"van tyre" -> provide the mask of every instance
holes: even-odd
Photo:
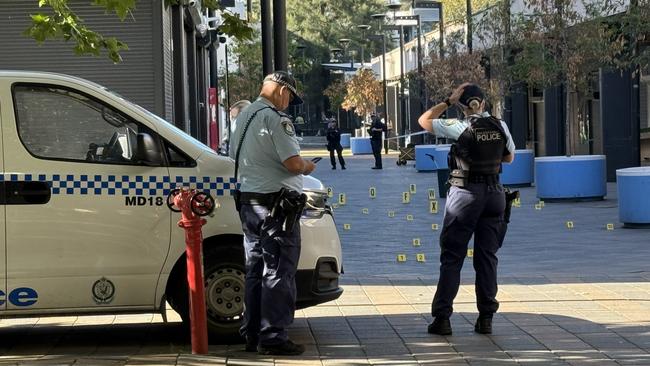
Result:
[[[217,245],[204,246],[204,275],[208,329],[211,342],[240,342],[239,329],[242,317],[244,305],[244,295],[245,273],[243,247]],[[169,304],[181,317],[186,325],[189,325],[189,298],[186,279],[186,259],[184,255],[172,274],[167,286],[167,295]]]

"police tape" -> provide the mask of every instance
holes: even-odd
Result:
[[[427,134],[429,134],[429,131],[419,131],[421,132],[417,132],[409,134],[402,135],[398,136],[390,137],[385,138],[385,140],[390,140],[395,139],[404,138],[412,136]]]

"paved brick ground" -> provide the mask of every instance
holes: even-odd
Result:
[[[437,278],[438,234],[430,228],[432,223],[441,223],[444,200],[440,200],[440,214],[428,212],[427,188],[435,188],[435,174],[415,172],[412,166],[397,168],[393,158],[386,159],[384,171],[371,171],[369,157],[350,157],[347,171],[330,171],[326,160],[322,161],[316,175],[337,192],[346,193],[348,203],[335,211],[344,247],[345,262],[344,295],[339,301],[299,311],[291,334],[294,339],[307,345],[307,354],[297,358],[268,358],[242,353],[242,345],[212,345],[209,357],[191,356],[184,330],[173,313],[168,324],[158,315],[139,315],[6,319],[0,320],[0,365],[339,365],[406,365],[427,364],[462,365],[650,365],[650,231],[622,229],[617,222],[615,186],[610,186],[607,200],[587,203],[548,203],[539,211],[533,207],[537,201],[534,188],[522,188],[522,206],[516,209],[506,242],[500,253],[500,311],[495,319],[494,334],[489,337],[472,333],[476,315],[471,258],[467,262],[452,321],[454,336],[432,336],[426,333],[426,325],[430,320],[429,309]],[[410,204],[401,204],[401,195],[413,183],[418,186]],[[379,198],[371,200],[368,195],[369,186],[377,187]],[[401,264],[396,261],[397,254],[405,254],[408,260]],[[415,261],[418,253],[425,253],[425,263]],[[421,247],[413,247],[412,238],[421,238]],[[606,231],[606,223],[616,224],[614,231]],[[574,221],[574,229],[565,228],[568,220]],[[388,210],[395,210],[395,218],[388,218]],[[406,221],[406,215],[413,215],[414,221]],[[350,230],[342,229],[345,223],[350,224]]]

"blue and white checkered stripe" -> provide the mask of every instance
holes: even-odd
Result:
[[[154,196],[167,196],[171,189],[179,187],[188,187],[204,191],[208,191],[214,196],[231,195],[237,186],[236,178],[232,177],[226,177],[168,176],[143,176],[113,175],[37,174],[5,173],[0,175],[0,181],[29,181],[48,182],[54,195],[108,195],[141,196],[145,195]]]

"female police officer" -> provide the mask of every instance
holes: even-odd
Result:
[[[504,190],[499,181],[501,162],[513,162],[515,147],[507,126],[484,111],[485,103],[483,92],[477,85],[466,83],[457,88],[448,99],[425,112],[418,121],[421,126],[434,134],[456,140],[450,155],[450,188],[446,202],[443,227],[440,238],[441,256],[440,276],[432,305],[433,323],[428,326],[428,333],[446,335],[453,333],[449,319],[453,310],[453,301],[460,286],[460,274],[469,241],[474,234],[474,254],[473,263],[476,274],[475,288],[479,313],[474,331],[484,334],[491,334],[492,316],[498,310],[497,291],[497,252],[501,245],[505,234],[506,225],[504,221],[505,201]],[[465,115],[465,119],[437,119],[451,104],[460,104]]]

